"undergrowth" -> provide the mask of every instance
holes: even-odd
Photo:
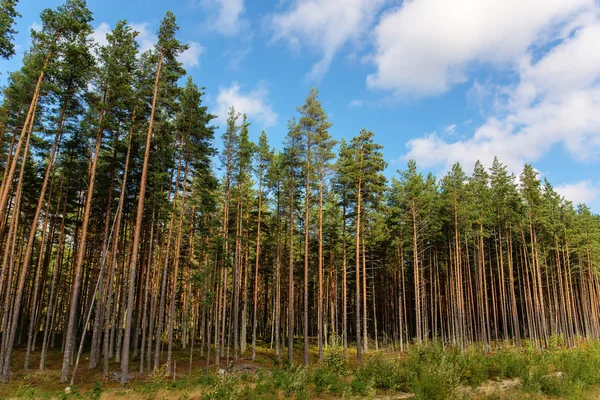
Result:
[[[219,373],[200,370],[174,381],[169,379],[161,369],[154,372],[150,381],[130,383],[127,390],[119,392],[112,388],[115,394],[137,393],[145,398],[159,398],[158,393],[163,390],[181,393],[180,398],[187,398],[190,390],[201,393],[201,399],[265,399],[280,398],[291,399],[372,397],[378,394],[407,392],[414,393],[415,399],[442,400],[480,396],[476,398],[531,398],[542,397],[582,399],[589,395],[590,390],[600,388],[600,344],[591,341],[574,348],[566,348],[559,342],[544,351],[526,341],[520,349],[505,345],[486,353],[481,347],[469,347],[462,350],[445,347],[438,343],[414,345],[404,354],[389,354],[382,352],[373,352],[366,355],[359,365],[350,364],[338,342],[334,341],[325,351],[323,359],[318,365],[306,367],[291,363],[281,363],[272,368],[259,368],[253,372],[235,372]],[[81,393],[74,387],[68,392],[47,393],[30,384],[22,384],[12,397],[26,399],[75,398],[99,399],[108,389],[97,381],[90,391]],[[489,381],[512,381],[516,387],[507,393],[479,394],[478,388]]]

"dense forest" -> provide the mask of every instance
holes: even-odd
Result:
[[[309,346],[317,347],[321,359],[325,348],[335,343],[357,360],[373,349],[403,350],[410,344],[435,340],[461,348],[474,344],[488,351],[504,341],[518,346],[526,339],[542,349],[557,336],[569,347],[582,338],[600,338],[600,218],[584,205],[574,205],[562,197],[528,164],[517,177],[498,159],[491,165],[453,166],[443,178],[420,173],[414,160],[386,180],[387,162],[373,132],[361,129],[338,142],[328,133],[331,124],[314,88],[290,118],[285,143],[269,143],[267,132],[252,132],[251,121],[231,107],[225,127],[217,127],[204,101],[204,88],[187,75],[177,57],[188,47],[177,39],[177,19],[168,11],[161,23],[155,48],[140,54],[134,30],[123,20],[107,36],[108,44],[100,47],[91,40],[92,14],[83,0],[67,0],[62,6],[41,12],[41,29],[31,31],[31,47],[24,55],[21,69],[9,74],[0,105],[0,378],[8,382],[14,369],[43,370],[50,350],[62,353],[61,382],[74,381],[78,368],[102,369],[105,374],[118,371],[123,383],[135,372],[148,372],[163,366],[173,372],[173,351],[189,351],[189,363],[199,356],[211,365],[231,365],[242,357],[254,359],[258,346],[270,348],[277,358],[309,364]],[[0,57],[14,57],[14,19],[18,17],[16,0],[1,0]],[[303,359],[293,359],[294,339],[303,344]],[[24,363],[15,361],[14,348],[26,348]]]

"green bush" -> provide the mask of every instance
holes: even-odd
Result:
[[[586,386],[600,385],[600,355],[600,347],[596,344],[591,344],[586,348],[581,348],[565,350],[559,363],[560,367],[566,378],[574,382],[579,381]]]
[[[234,400],[239,398],[239,394],[235,387],[237,383],[235,377],[227,374],[219,377],[216,382],[214,389],[203,397],[204,400]]]
[[[328,369],[339,374],[347,372],[347,361],[345,357],[344,358],[343,347],[338,338],[332,338],[330,345],[325,349],[325,355],[324,360],[326,365]]]
[[[285,394],[290,395],[295,394],[297,398],[304,398],[307,394],[306,385],[308,382],[308,377],[305,368],[293,364],[289,364],[283,368],[276,368],[272,370],[272,379],[274,388],[284,391]]]
[[[95,400],[99,400],[101,398],[103,390],[102,385],[99,383],[101,382],[96,381],[91,392],[90,393],[90,398]]]
[[[350,387],[353,394],[359,396],[366,396],[371,395],[374,390],[372,381],[368,378],[360,374],[356,374],[350,383]]]
[[[547,375],[540,378],[539,384],[541,393],[550,396],[562,397],[568,394],[572,391],[572,382],[569,381],[562,376],[553,374],[554,375]]]
[[[38,398],[38,394],[36,388],[31,386],[30,384],[20,385],[17,391],[17,395],[19,398],[26,399],[34,399]]]
[[[427,365],[423,367],[411,382],[410,387],[411,391],[415,393],[415,399],[432,400],[442,400],[455,398],[456,391],[459,385],[459,377],[451,364],[445,362],[439,365]]]
[[[416,346],[409,350],[405,368],[409,373],[409,390],[415,393],[415,398],[420,399],[441,400],[454,398],[460,383],[460,368],[457,364],[457,355],[447,352],[440,343],[435,342]]]
[[[368,359],[357,371],[356,375],[362,379],[370,382],[373,388],[382,390],[401,391],[407,391],[408,387],[409,375],[406,370],[404,364],[399,360],[391,360],[376,356]]]
[[[322,393],[326,392],[338,395],[342,394],[344,392],[345,388],[344,382],[342,380],[339,375],[327,368],[320,367],[316,369],[312,377],[312,381],[315,387],[315,391],[318,393]]]
[[[475,387],[486,381],[489,377],[488,364],[488,357],[480,350],[472,348],[464,352],[459,352],[457,351],[453,352],[453,361],[457,366],[460,379],[463,384]]]
[[[523,375],[527,368],[527,363],[523,355],[516,349],[503,348],[489,357],[487,364],[489,378],[501,378],[512,379]]]

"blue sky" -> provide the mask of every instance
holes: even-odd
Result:
[[[457,160],[469,174],[477,158],[489,167],[495,154],[517,175],[526,161],[530,163],[571,201],[588,203],[595,212],[600,212],[600,179],[598,158],[600,146],[600,6],[596,0],[414,0],[410,1],[376,0],[190,0],[175,2],[148,0],[88,0],[88,5],[94,14],[95,39],[101,43],[106,32],[120,19],[126,19],[138,31],[141,48],[151,47],[160,21],[168,9],[177,14],[181,39],[192,47],[181,59],[198,84],[206,87],[206,100],[212,112],[220,116],[220,126],[230,104],[249,116],[253,138],[266,129],[272,144],[279,147],[286,133],[286,125],[313,85],[319,89],[321,101],[333,124],[331,132],[336,139],[353,137],[364,127],[375,132],[376,141],[383,145],[390,177],[412,157],[424,171],[432,171],[440,176]],[[28,47],[29,28],[39,25],[39,13],[45,7],[56,7],[61,1],[20,0],[17,43],[19,53]],[[20,53],[10,61],[0,61],[0,72],[19,69]]]

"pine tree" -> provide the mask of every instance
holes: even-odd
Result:
[[[160,84],[164,85],[163,89],[166,93],[160,93],[164,96],[168,96],[172,86],[184,73],[180,63],[177,59],[178,55],[188,48],[182,44],[174,37],[179,27],[175,20],[175,16],[169,11],[165,16],[158,31],[158,39],[154,55],[157,59],[157,66],[152,105],[148,128],[138,200],[136,220],[133,238],[133,244],[129,275],[129,287],[127,297],[127,306],[121,365],[121,382],[124,383],[128,380],[130,343],[132,324],[133,305],[135,294],[135,283],[136,271],[139,253],[139,244],[142,227],[142,221],[144,210],[144,203],[146,188],[146,184],[154,123]]]
[[[417,342],[421,342],[423,338],[422,325],[423,327],[423,311],[421,301],[422,298],[421,293],[423,286],[421,251],[419,248],[420,237],[423,232],[422,223],[427,212],[426,207],[425,194],[425,182],[422,175],[417,172],[417,166],[415,160],[409,160],[406,171],[398,171],[400,176],[400,180],[393,180],[392,185],[392,197],[393,201],[399,209],[394,211],[407,220],[406,226],[409,227],[407,235],[411,238],[413,276],[415,309],[415,333]],[[404,236],[402,231],[401,241]]]
[[[362,340],[361,336],[361,313],[363,318],[362,324],[365,328],[366,316],[364,312],[365,306],[361,312],[361,302],[364,306],[366,299],[366,280],[364,264],[361,259],[361,233],[364,222],[360,220],[364,212],[364,203],[368,198],[366,193],[380,193],[385,185],[385,178],[382,173],[387,165],[381,152],[382,146],[373,142],[374,133],[363,128],[358,136],[354,137],[349,146],[352,162],[347,165],[343,173],[348,175],[348,179],[351,184],[351,189],[354,193],[355,231],[355,277],[356,333],[357,359],[360,363],[362,356],[362,348],[368,348],[361,340],[365,342],[369,339],[365,335],[366,329],[362,330]],[[362,278],[362,291],[361,288],[361,264],[363,267]]]
[[[346,234],[347,220],[347,213],[351,191],[352,182],[350,174],[350,169],[353,163],[352,154],[347,142],[344,137],[340,144],[339,152],[335,167],[336,173],[334,184],[334,189],[338,194],[340,198],[340,205],[342,209],[342,216],[341,220],[342,230],[342,300],[342,344],[345,358],[347,356],[348,337],[347,316],[348,311],[347,308],[348,297],[347,292],[347,238]]]
[[[320,179],[319,202],[319,235],[322,235],[322,223],[321,219],[322,209],[322,186],[326,165],[331,156],[331,149],[334,144],[331,140],[327,130],[331,126],[318,98],[318,91],[312,87],[304,104],[297,109],[300,114],[297,129],[302,138],[304,154],[304,183],[305,187],[304,200],[304,292],[304,313],[303,317],[304,323],[304,365],[308,365],[309,337],[308,301],[309,283],[309,243],[310,219],[310,201],[315,172],[315,158],[319,168],[318,174]],[[319,303],[318,322],[319,352],[321,360],[323,354],[322,341],[322,248],[319,247]]]
[[[135,39],[136,33],[123,21],[119,21],[113,31],[107,35],[108,46],[102,48],[99,53],[102,61],[101,69],[96,86],[102,88],[106,106],[104,121],[106,130],[114,132],[114,136],[118,136],[119,125],[121,120],[131,120],[132,128],[135,118],[135,97],[133,92],[134,88],[132,84],[135,80],[137,45]],[[90,357],[90,368],[95,368],[99,359],[99,350],[101,330],[104,312],[104,274],[106,261],[104,261],[98,277],[99,286]],[[131,139],[131,133],[126,140],[129,144],[125,156],[125,163],[128,168]],[[103,258],[108,249],[110,238],[105,237],[102,248]],[[126,183],[128,171],[126,167],[122,179]],[[122,209],[124,199],[120,200],[118,214]],[[110,210],[105,217],[110,218]],[[108,229],[109,224],[107,223],[104,230]]]
[[[269,165],[273,163],[274,159],[274,153],[269,146],[266,132],[264,130],[260,136],[255,155],[255,165],[254,169],[258,183],[258,208],[255,259],[254,284],[253,293],[253,316],[252,339],[252,359],[254,362],[256,355],[256,349],[257,327],[258,295],[259,285],[258,287],[261,245],[261,225],[262,219],[264,191],[266,176],[268,172]]]
[[[288,314],[287,318],[288,332],[288,361],[293,362],[294,321],[294,306],[295,302],[294,293],[294,241],[295,225],[296,193],[298,189],[300,166],[300,158],[303,150],[301,136],[296,121],[293,119],[288,122],[288,131],[283,156],[283,165],[287,173],[285,185],[287,194],[288,229],[289,239],[287,244],[289,249],[288,264],[288,285],[287,289],[288,297]]]
[[[245,212],[243,209],[245,203],[244,198],[244,190],[251,184],[249,171],[251,167],[251,163],[255,147],[254,143],[250,141],[248,129],[249,125],[245,113],[242,118],[242,122],[240,126],[240,133],[238,138],[237,169],[235,176],[237,186],[236,190],[237,194],[236,221],[236,240],[233,276],[234,295],[233,302],[233,336],[234,346],[233,363],[237,362],[239,341],[240,327],[239,319],[240,311],[241,278],[243,267],[242,263],[243,245],[243,226],[248,224],[244,217]],[[244,311],[244,319],[246,313]]]
[[[490,313],[487,282],[489,277],[492,277],[493,271],[486,271],[486,250],[485,245],[488,235],[486,227],[490,225],[490,206],[491,195],[489,189],[489,176],[482,164],[478,160],[475,165],[473,173],[468,183],[469,198],[469,202],[472,206],[470,219],[472,226],[473,235],[476,242],[474,249],[477,255],[475,275],[475,291],[477,295],[477,300],[479,319],[479,328],[480,341],[485,348],[489,349],[491,344],[491,334]],[[492,306],[492,311],[495,313],[496,308]],[[497,328],[497,324],[493,325]],[[496,333],[495,337],[499,337]]]
[[[14,42],[14,36],[17,32],[13,27],[16,18],[21,16],[16,10],[16,6],[19,0],[2,0],[0,3],[0,58],[9,59],[15,54]]]
[[[41,16],[43,27],[42,32],[34,34],[32,56],[39,62],[44,59],[39,70],[39,75],[27,114],[19,142],[21,145],[23,137],[29,143],[36,108],[39,98],[41,85],[45,73],[54,57],[61,55],[70,61],[72,53],[83,57],[73,60],[76,66],[83,66],[75,61],[84,59],[83,69],[89,61],[87,45],[87,37],[91,31],[90,21],[92,16],[82,1],[70,0],[55,11],[47,9],[43,11]],[[3,363],[2,380],[7,381],[10,374],[10,364],[17,325],[19,317],[23,292],[32,249],[30,247],[26,248],[30,255],[25,257],[25,262],[20,275],[16,298],[12,314],[12,323],[9,331],[3,331],[7,338]],[[10,187],[18,157],[14,156],[10,171],[4,182],[2,197],[0,201],[0,216],[4,213]],[[44,199],[45,189],[41,191],[36,214],[29,237],[29,242],[33,244],[37,227],[37,221],[39,217]],[[28,144],[26,144],[23,159],[26,160]],[[45,179],[45,187],[48,182],[50,168]],[[19,155],[19,145],[14,154]]]

